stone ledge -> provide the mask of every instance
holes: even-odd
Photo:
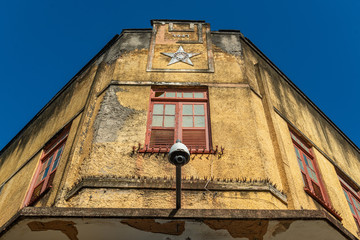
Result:
[[[231,179],[196,179],[191,177],[190,179],[182,179],[182,191],[226,191],[233,192],[231,191],[268,192],[285,204],[287,204],[287,198],[284,193],[276,188],[276,185],[272,184],[269,179],[259,180],[254,180],[245,178]],[[131,176],[133,177],[117,178],[113,178],[109,177],[105,178],[95,177],[84,178],[72,187],[65,196],[65,200],[68,200],[84,188],[107,188],[149,190],[176,190],[176,183],[174,178],[159,178],[139,177]]]
[[[10,229],[14,225],[23,219],[46,218],[119,218],[164,219],[172,219],[207,220],[255,220],[259,219],[266,220],[304,220],[308,221],[321,220],[326,222],[332,227],[341,233],[345,238],[353,240],[358,239],[342,226],[342,224],[325,211],[321,210],[255,210],[233,209],[153,209],[148,209],[128,208],[124,209],[118,208],[67,208],[45,207],[25,207],[19,211],[16,215],[0,228],[0,237]]]

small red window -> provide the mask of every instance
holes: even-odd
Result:
[[[316,201],[330,213],[340,221],[342,221],[342,219],[338,212],[333,208],[325,191],[324,185],[319,172],[316,160],[311,147],[298,135],[290,131],[290,133],[293,143],[295,150],[297,161],[299,165],[304,185],[304,189],[306,193],[310,196]]]
[[[151,101],[147,128],[146,143],[146,148],[151,148],[166,149],[171,147],[178,138],[190,149],[197,149],[208,150],[210,145],[209,140],[208,102],[207,91],[203,89],[199,90],[169,89],[161,89],[155,90],[153,89],[151,93]]]
[[[327,203],[327,197],[324,190],[322,182],[320,178],[315,159],[311,148],[298,136],[291,132],[291,135],[293,142],[298,163],[301,171],[302,177],[304,183],[305,189],[310,195],[316,198],[322,203]]]
[[[32,204],[40,198],[46,191],[50,189],[60,160],[64,149],[69,130],[69,128],[66,128],[57,136],[52,139],[43,150],[42,156],[37,170],[29,191],[26,198],[24,205],[27,206]]]
[[[338,171],[338,176],[344,193],[350,209],[354,218],[356,224],[360,232],[360,197],[358,193],[350,182],[346,181],[341,175],[340,177],[340,171]]]

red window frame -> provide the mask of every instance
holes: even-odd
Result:
[[[69,127],[67,127],[64,129],[51,140],[47,143],[42,152],[39,163],[31,184],[29,190],[25,199],[24,206],[28,206],[33,204],[39,199],[52,187],[52,183],[60,160],[63,152],[68,135],[69,131]]]
[[[354,219],[360,233],[360,196],[358,192],[351,186],[354,184],[352,184],[345,180],[345,179],[339,171],[337,169],[338,175],[338,177],[347,201],[350,209],[353,215]]]
[[[206,89],[152,89],[150,96],[150,105],[147,124],[147,128],[145,144],[145,148],[158,152],[167,152],[177,139],[180,139],[192,152],[197,151],[210,151],[210,137],[209,120],[208,97],[208,93]],[[170,120],[174,118],[174,122]],[[155,118],[157,119],[155,125]]]
[[[293,132],[290,132],[293,143],[295,150],[296,157],[300,168],[304,185],[304,190],[312,197],[324,206],[324,203],[326,208],[331,207],[328,197],[324,189],[325,189],[320,175],[315,157],[312,150],[311,146],[304,141],[298,135]]]

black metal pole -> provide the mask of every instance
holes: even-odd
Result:
[[[176,165],[176,209],[180,209],[181,207],[181,167],[183,166],[179,165]]]

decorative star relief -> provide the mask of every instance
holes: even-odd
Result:
[[[190,59],[192,57],[201,54],[199,53],[189,53],[185,52],[182,46],[180,46],[178,50],[174,53],[160,53],[164,55],[172,58],[168,64],[168,66],[175,63],[180,62],[180,61],[190,65],[193,66],[193,64]]]

